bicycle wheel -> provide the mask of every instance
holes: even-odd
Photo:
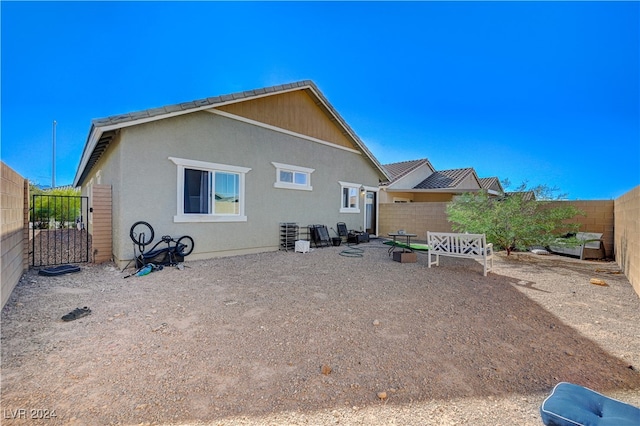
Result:
[[[141,247],[143,247],[149,244],[153,241],[154,237],[154,231],[150,224],[146,222],[142,221],[138,221],[133,224],[130,230],[130,237],[134,243]]]
[[[193,239],[189,236],[183,236],[178,239],[176,245],[176,250],[179,255],[184,257],[189,255],[193,251],[194,243]]]

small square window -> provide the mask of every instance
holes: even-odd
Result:
[[[276,169],[276,181],[273,187],[285,189],[305,190],[310,191],[312,190],[311,181],[311,174],[316,170],[308,168],[279,163],[273,162],[272,163]]]

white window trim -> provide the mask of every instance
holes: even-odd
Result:
[[[274,162],[271,163],[276,169],[276,181],[274,184],[275,188],[287,189],[300,190],[312,191],[313,187],[311,185],[311,174],[316,170],[309,168],[303,167]],[[305,174],[307,177],[307,184],[305,185],[280,181],[280,171],[285,171],[301,173]]]
[[[340,213],[360,213],[360,203],[361,205],[360,199],[361,197],[360,190],[362,186],[361,184],[347,182],[339,181],[341,187],[340,192]],[[356,189],[357,193],[357,199],[356,208],[350,208],[344,207],[342,203],[343,201],[343,193],[345,188],[352,188]]]
[[[174,222],[178,223],[189,222],[247,222],[247,217],[245,214],[245,174],[249,172],[251,168],[214,163],[173,157],[169,157],[170,161],[177,165],[177,213],[174,217]],[[217,172],[224,172],[235,173],[239,175],[239,213],[234,215],[224,214],[184,214],[184,172],[185,168],[191,168],[214,173]]]

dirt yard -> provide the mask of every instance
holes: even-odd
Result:
[[[2,424],[135,425],[139,424],[274,425],[541,425],[538,409],[545,396],[559,380],[578,383],[640,407],[640,299],[614,263],[527,254],[497,257],[494,272],[483,278],[481,265],[471,260],[442,258],[440,267],[427,269],[425,255],[419,255],[417,263],[399,264],[388,257],[386,247],[378,241],[360,245],[362,257],[340,256],[345,246],[316,249],[310,253],[276,252],[186,263],[184,269],[170,268],[142,277],[127,278],[113,265],[84,265],[81,272],[58,277],[43,277],[32,271],[24,276],[2,312],[1,349]],[[73,308],[90,306],[91,315],[67,323],[60,319]],[[606,286],[590,284],[591,277],[606,281]]]

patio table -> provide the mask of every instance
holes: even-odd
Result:
[[[417,234],[403,233],[389,233],[388,236],[392,237],[393,241],[391,246],[388,251],[389,257],[394,252],[396,248],[402,248],[403,253],[406,251],[413,252],[410,246],[410,241],[412,237],[417,237]],[[406,237],[406,243],[407,247],[401,247],[397,244],[397,239],[402,237]]]

